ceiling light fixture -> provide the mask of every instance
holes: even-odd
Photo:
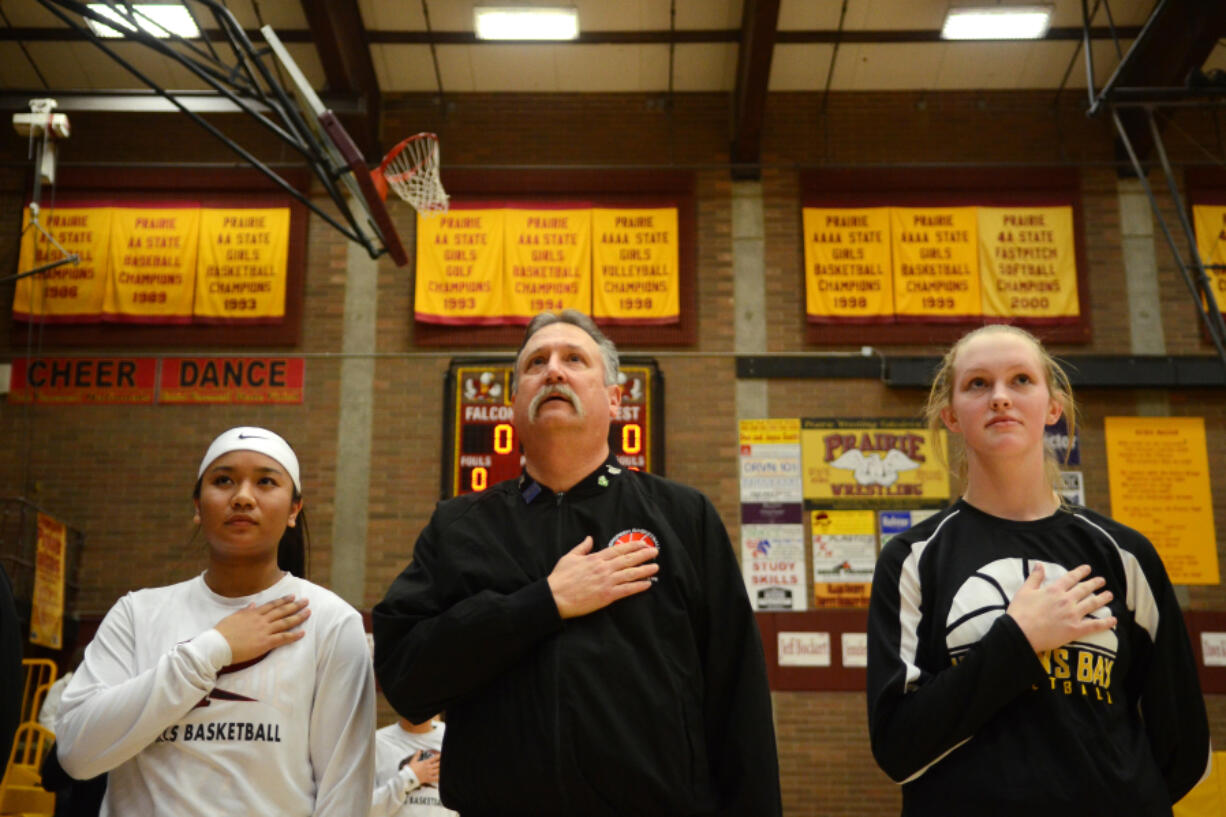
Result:
[[[476,38],[487,40],[573,40],[579,37],[578,13],[576,7],[508,6],[477,6],[473,8]]]
[[[133,24],[152,36],[165,39],[174,36],[190,39],[200,37],[200,31],[186,8],[179,4],[133,4],[135,12],[130,18],[116,11],[111,5],[103,3],[90,3],[87,7],[98,15],[114,22],[110,25],[100,23],[90,17],[86,17],[86,22],[95,35],[106,38],[121,38],[136,30]]]
[[[957,40],[1014,40],[1043,38],[1049,29],[1052,10],[1051,5],[1030,5],[1026,6],[957,7],[948,10],[941,33],[942,39]]]

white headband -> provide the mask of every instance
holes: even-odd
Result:
[[[237,427],[225,431],[214,440],[208,449],[199,467],[198,478],[202,477],[207,467],[218,458],[225,454],[235,451],[244,450],[252,451],[269,456],[286,469],[297,491],[301,493],[301,485],[298,459],[292,449],[282,437],[266,429],[255,427]]]

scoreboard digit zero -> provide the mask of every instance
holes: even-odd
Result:
[[[514,365],[513,358],[491,358],[478,360],[453,360],[446,375],[443,447],[442,494],[444,498],[485,490],[498,482],[520,476],[522,464],[520,447],[512,416],[511,376]],[[610,423],[609,448],[624,467],[663,474],[663,448],[659,441],[662,428],[662,377],[654,359],[630,359],[621,360],[619,387],[622,391],[619,416]]]

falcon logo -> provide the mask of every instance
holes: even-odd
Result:
[[[606,548],[622,544],[633,543],[637,543],[659,549],[660,546],[657,537],[652,533],[644,529],[638,528],[631,528],[623,531],[613,536],[609,541]]]

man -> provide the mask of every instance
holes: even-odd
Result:
[[[620,403],[616,349],[587,316],[570,310],[537,315],[527,328],[513,374],[513,421],[525,458],[521,477],[440,504],[416,545],[413,560],[373,612],[376,672],[388,701],[410,721],[447,711],[441,778],[442,802],[467,817],[526,815],[668,815],[738,815],[768,817],[781,814],[776,748],[761,644],[731,545],[713,505],[699,492],[654,476],[620,468],[607,447],[608,429]]]

